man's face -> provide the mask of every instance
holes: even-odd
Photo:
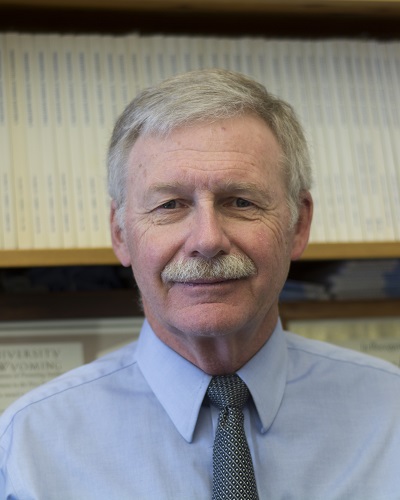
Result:
[[[305,222],[293,228],[289,227],[290,214],[286,202],[286,188],[280,165],[281,150],[274,136],[265,123],[255,116],[249,116],[178,129],[166,138],[151,136],[139,137],[130,154],[125,219],[125,228],[120,231],[112,212],[112,231],[115,252],[124,265],[131,265],[141,293],[146,316],[157,335],[169,345],[178,338],[190,341],[199,337],[264,337],[266,341],[276,323],[278,296],[286,278],[291,258],[298,258],[307,242],[311,208],[310,198],[305,205]],[[186,262],[197,257],[209,261],[223,255],[239,255],[251,259],[256,271],[242,279],[206,278],[190,278],[188,282],[163,281],[162,273],[167,265],[181,259]]]

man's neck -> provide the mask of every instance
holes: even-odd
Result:
[[[231,334],[208,336],[182,336],[178,334],[169,332],[161,332],[150,323],[156,335],[173,350],[206,373],[212,375],[218,375],[231,374],[236,372],[242,367],[259,351],[268,340],[274,331],[278,318],[278,313],[275,318],[269,319],[268,324],[263,324],[255,330]]]

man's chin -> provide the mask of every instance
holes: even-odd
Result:
[[[185,335],[189,335],[195,337],[199,337],[220,338],[234,333],[243,328],[246,322],[245,318],[238,310],[238,306],[234,306],[224,303],[214,303],[210,302],[201,304],[187,308],[183,314],[176,317],[174,323],[176,329]]]

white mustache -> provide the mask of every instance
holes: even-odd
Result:
[[[161,277],[164,283],[173,282],[185,283],[205,279],[228,280],[243,279],[257,274],[257,268],[251,259],[244,255],[224,255],[210,259],[206,259],[199,257],[194,257],[186,259],[182,258],[168,263],[162,272]]]

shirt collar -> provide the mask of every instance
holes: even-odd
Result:
[[[249,389],[261,423],[261,432],[265,433],[273,423],[282,401],[286,385],[288,357],[286,340],[280,320],[279,319],[274,331],[269,339],[264,345],[237,373],[246,384]]]
[[[145,319],[138,343],[137,358],[139,366],[150,387],[180,433],[186,441],[191,442],[201,406],[211,377],[181,356],[161,341],[155,334]]]
[[[211,377],[181,356],[161,341],[155,334],[145,319],[139,339],[137,353],[137,358],[139,366],[150,387],[181,435],[186,441],[191,442],[201,406],[205,396]],[[287,363],[287,352],[285,339],[280,321],[270,338],[251,360],[237,372],[247,385],[252,396],[261,424],[260,432],[266,432],[274,420],[282,400],[286,383]]]

